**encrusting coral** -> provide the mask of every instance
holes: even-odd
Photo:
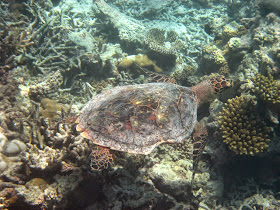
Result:
[[[258,73],[256,73],[252,80],[254,84],[253,93],[257,95],[260,99],[266,102],[270,102],[274,104],[276,103],[280,103],[280,85],[273,79],[272,75],[268,75],[268,77],[262,75]]]
[[[244,25],[240,25],[236,22],[234,21],[224,26],[223,27],[222,35],[224,39],[228,39],[232,37],[239,37],[244,34],[246,33],[246,29]]]
[[[229,147],[233,151],[237,154],[255,155],[256,153],[263,152],[264,149],[268,147],[268,142],[270,142],[269,136],[271,132],[271,128],[267,126],[265,122],[258,113],[256,109],[256,105],[255,101],[252,97],[248,96],[237,97],[228,100],[219,116],[220,130],[222,134],[223,140]]]
[[[223,54],[222,50],[219,49],[216,45],[210,44],[203,47],[203,59],[205,63],[209,66],[210,64],[214,67],[209,69],[218,69],[218,71],[219,73],[227,76],[228,74],[229,76],[229,67],[228,63]]]
[[[57,119],[59,113],[60,114],[62,112],[66,113],[68,111],[67,107],[63,105],[58,103],[54,100],[49,99],[47,98],[43,98],[41,101],[41,108],[39,112],[39,114],[43,116],[45,118],[49,118],[47,119],[53,120]]]

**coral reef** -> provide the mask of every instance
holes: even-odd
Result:
[[[41,101],[39,113],[42,116],[46,119],[55,120],[57,119],[59,114],[61,115],[63,113],[67,114],[69,108],[63,105],[58,103],[54,100],[49,99],[47,98],[43,98]]]
[[[0,46],[0,77],[1,75],[0,81],[5,80],[8,71],[14,67],[21,63],[20,55],[25,52],[26,52],[28,47],[35,43],[31,40],[31,34],[28,26],[30,22],[29,18],[24,15],[22,15],[20,11],[14,11],[12,14],[9,10],[14,4],[8,5],[10,4],[1,3],[0,12],[2,19],[0,25],[1,32],[0,33],[0,37],[1,41]],[[20,10],[26,11],[26,7],[22,3],[18,3],[20,6]]]
[[[230,23],[225,25],[222,30],[222,35],[223,39],[228,39],[234,37],[240,37],[240,36],[245,34],[246,33],[246,29],[244,25],[241,25],[234,21]]]
[[[258,73],[256,73],[255,77],[252,78],[252,79],[254,86],[252,90],[254,94],[255,94],[262,100],[266,102],[275,104],[276,103],[280,103],[280,86],[277,82],[277,81],[273,79],[272,75],[269,74],[268,77],[266,77]]]
[[[229,75],[229,66],[227,61],[223,55],[223,52],[216,46],[211,44],[203,47],[203,54],[202,65],[206,65],[207,63],[207,68],[205,68],[202,70],[206,72],[204,73],[212,73],[217,72],[224,75]]]
[[[243,81],[245,77],[245,79],[251,79],[257,72],[261,74],[266,75],[279,76],[279,59],[276,57],[279,53],[279,44],[280,36],[279,23],[280,19],[275,13],[270,13],[264,18],[260,19],[256,18],[252,20],[255,27],[253,31],[250,39],[241,36],[241,41],[247,45],[249,45],[251,49],[253,49],[251,53],[247,53],[237,69],[238,72],[242,72],[244,75],[243,80],[240,76],[240,80]]]
[[[257,111],[254,99],[248,96],[241,96],[228,100],[219,116],[220,130],[222,134],[223,140],[228,146],[231,150],[238,154],[254,155],[260,152],[262,152],[267,148],[270,141],[271,128],[267,126],[265,122]]]
[[[279,59],[280,22],[277,1],[267,0],[181,0],[177,1],[163,0],[144,1],[132,0],[96,0],[59,0],[3,0],[0,4],[0,197],[0,209],[155,209],[279,209],[279,198],[279,150],[279,80],[280,76]],[[93,142],[78,135],[74,123],[79,111],[90,98],[103,90],[118,86],[159,81],[166,82],[175,81],[181,85],[192,86],[212,73],[221,73],[237,80],[232,91],[205,105],[198,111],[198,119],[207,128],[208,136],[203,132],[195,132],[193,138],[202,140],[195,146],[190,138],[178,144],[159,146],[154,152],[147,156],[124,153],[97,149]],[[221,144],[221,131],[228,145]],[[237,95],[242,95],[228,101],[223,110],[224,101]],[[273,122],[271,112],[278,113]],[[244,93],[256,94],[258,100],[251,96]],[[253,156],[234,155],[246,153]],[[207,144],[198,144],[207,139]],[[273,132],[269,126],[274,126]],[[200,146],[205,146],[203,152]]]
[[[30,148],[28,152],[29,153],[25,153],[22,160],[28,164],[30,166],[28,167],[44,170],[49,167],[53,168],[60,164],[61,164],[61,160],[62,160],[65,154],[65,151],[57,149],[53,149],[47,146],[42,150],[36,147],[38,146],[34,145],[30,145],[29,144]]]
[[[120,39],[123,40],[130,42],[138,42],[143,43],[144,41],[144,36],[146,29],[144,25],[139,21],[123,14],[115,8],[112,7],[103,0],[97,0],[96,3],[98,7],[104,15],[108,16],[114,27],[118,29]]]
[[[29,91],[30,97],[36,98],[50,96],[48,95],[54,93],[58,92],[58,88],[59,88],[63,81],[63,77],[59,70],[54,72],[42,78],[43,80],[34,85],[31,85]]]
[[[176,55],[180,49],[184,47],[184,43],[183,40],[179,39],[179,35],[174,31],[166,31],[162,29],[154,28],[151,29],[150,28],[146,34],[145,41],[145,42],[151,50],[153,50],[160,53],[167,54],[174,54]]]

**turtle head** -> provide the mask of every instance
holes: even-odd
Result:
[[[202,82],[196,85],[191,88],[195,93],[197,97],[198,103],[199,105],[212,99],[217,95],[221,93],[225,90],[231,87],[232,87],[233,84],[231,79],[229,79],[222,75],[218,75],[216,76],[210,78],[210,79],[202,81]]]
[[[218,75],[218,76],[213,77],[209,79],[209,81],[215,94],[219,94],[223,92],[225,90],[231,87],[232,87],[233,84],[231,79],[229,79],[222,75]]]

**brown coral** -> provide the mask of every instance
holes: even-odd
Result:
[[[209,69],[218,69],[218,72],[223,75],[228,76],[230,71],[228,63],[223,54],[222,50],[221,50],[215,45],[210,44],[212,45],[207,45],[203,47],[203,62],[206,63]],[[209,68],[209,65],[214,66],[211,68]],[[208,71],[207,73],[209,73]]]
[[[228,100],[219,116],[220,130],[222,134],[223,140],[228,146],[233,151],[238,154],[255,155],[256,153],[263,152],[264,149],[268,147],[268,142],[270,141],[269,136],[271,132],[271,128],[267,126],[265,122],[257,111],[255,102],[253,98],[248,96],[241,96]]]
[[[257,95],[260,99],[266,102],[270,102],[274,104],[279,103],[280,103],[280,88],[279,84],[275,81],[271,75],[268,75],[268,77],[266,77],[258,73],[257,73],[253,79],[252,77],[252,80],[254,84],[253,93]]]

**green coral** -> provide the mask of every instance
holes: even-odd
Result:
[[[246,33],[247,30],[246,29],[244,25],[241,25],[239,24],[235,21],[234,21],[230,23],[224,26],[223,25],[222,35],[224,39],[228,39],[232,37],[239,37]]]
[[[264,149],[268,147],[268,142],[270,142],[270,138],[271,128],[267,126],[265,122],[262,118],[257,111],[256,102],[253,97],[247,96],[236,97],[228,100],[221,112],[219,118],[220,130],[222,134],[223,141],[227,144],[229,148],[237,154],[255,155],[256,154],[263,151]]]
[[[280,88],[279,84],[275,81],[271,75],[268,75],[268,77],[262,75],[258,73],[257,72],[254,78],[252,78],[252,80],[254,84],[253,93],[257,95],[261,100],[275,104],[276,103],[280,103]]]
[[[230,39],[227,44],[228,44],[229,50],[235,51],[236,50],[240,49],[241,45],[241,38],[235,37],[234,37]]]

